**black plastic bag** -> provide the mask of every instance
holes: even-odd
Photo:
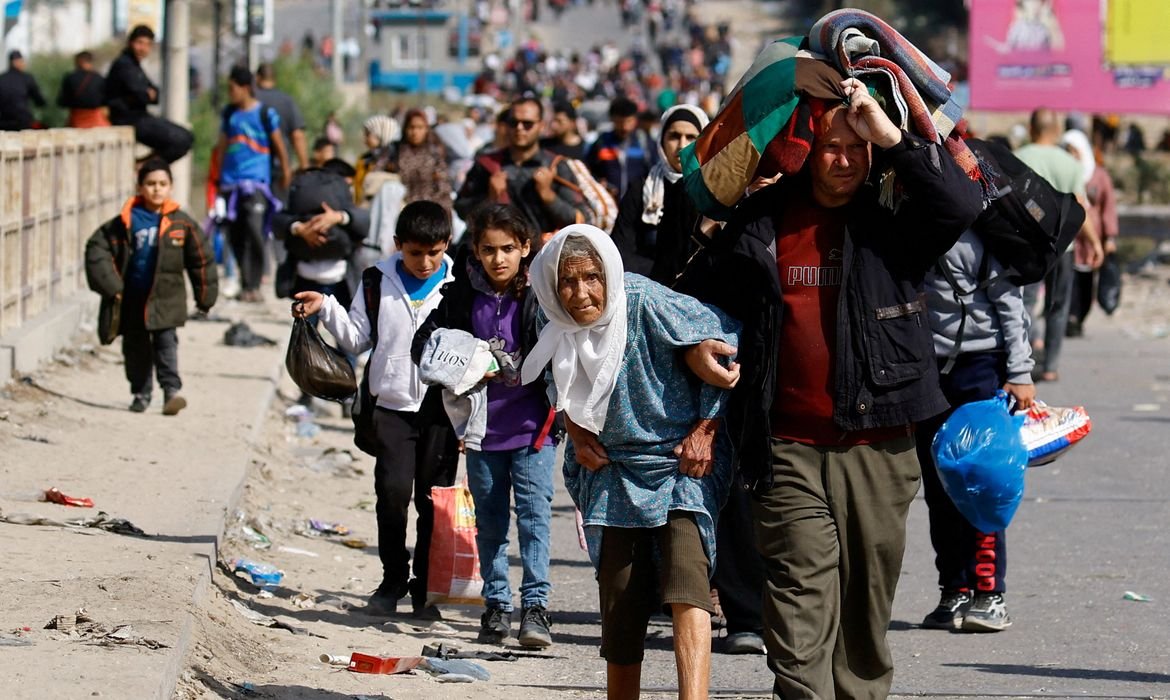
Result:
[[[325,400],[343,401],[353,396],[357,390],[354,371],[344,353],[324,342],[315,327],[303,318],[295,318],[285,361],[287,371],[297,386],[308,395]]]
[[[1097,299],[1100,306],[1106,314],[1111,315],[1119,308],[1122,283],[1121,266],[1115,253],[1109,253],[1099,271],[1097,294]]]

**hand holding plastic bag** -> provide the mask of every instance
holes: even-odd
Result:
[[[296,315],[285,360],[286,369],[296,385],[308,395],[318,398],[336,401],[342,401],[351,397],[357,392],[357,386],[354,371],[344,353],[324,342],[314,326],[302,317]]]
[[[962,515],[980,532],[994,532],[1007,528],[1022,498],[1028,454],[1019,431],[1025,419],[1024,414],[1012,415],[1009,410],[1009,398],[1005,391],[999,391],[995,398],[962,405],[950,416],[936,434],[932,444],[932,453],[944,489]]]

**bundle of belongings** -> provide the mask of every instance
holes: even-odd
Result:
[[[963,111],[951,96],[949,74],[878,17],[860,10],[846,9],[828,13],[813,26],[807,37],[778,38],[763,50],[727,98],[722,108],[694,144],[681,153],[686,190],[700,211],[711,219],[726,220],[737,203],[759,183],[798,173],[810,153],[816,120],[826,109],[845,100],[840,83],[848,76],[862,81],[896,126],[923,138],[941,143],[971,179],[983,181],[977,160],[955,130]],[[890,172],[881,177],[883,203],[893,208],[897,200],[897,186]]]

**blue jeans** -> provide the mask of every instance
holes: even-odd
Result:
[[[475,504],[478,548],[485,603],[489,607],[511,612],[513,608],[509,579],[508,542],[510,495],[515,492],[515,507],[523,575],[520,590],[521,603],[524,608],[538,606],[547,608],[551,585],[549,579],[551,508],[554,487],[553,476],[556,448],[550,445],[537,452],[530,447],[498,452],[466,451],[468,482]]]

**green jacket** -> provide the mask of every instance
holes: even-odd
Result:
[[[186,285],[182,277],[185,270],[193,288],[197,308],[206,311],[214,305],[217,297],[217,271],[211,246],[198,224],[173,201],[169,200],[163,205],[159,231],[157,265],[152,286],[147,298],[144,321],[146,329],[152,331],[182,326],[187,318]],[[85,255],[86,275],[89,287],[102,296],[98,333],[103,344],[111,343],[119,333],[123,272],[130,259],[129,231],[132,207],[141,200],[136,197],[127,201],[120,215],[107,222],[92,235],[87,243]]]

